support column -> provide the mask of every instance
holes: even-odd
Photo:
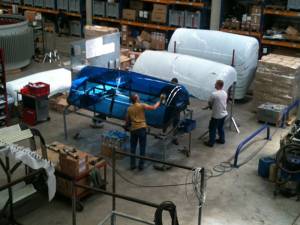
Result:
[[[88,25],[92,25],[92,20],[93,22],[92,15],[93,15],[92,12],[92,0],[86,0],[86,24]]]
[[[210,29],[213,30],[219,30],[220,26],[221,14],[222,4],[222,0],[212,0],[211,9],[210,25]]]

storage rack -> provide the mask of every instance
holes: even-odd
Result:
[[[109,17],[93,16],[93,20],[96,21],[108,22],[117,23],[121,25],[127,25],[137,27],[147,28],[152,29],[166,31],[173,31],[178,27],[174,26],[172,26],[166,25],[169,23],[163,24],[158,24],[151,22],[140,22],[135,20],[131,21],[123,19],[114,19]],[[196,9],[202,10],[203,12],[209,9],[209,2],[207,1],[196,2],[182,1],[178,1],[158,0],[141,0],[141,1],[146,3],[161,4],[170,6],[174,5],[178,5],[186,7],[193,7]],[[124,2],[120,0],[120,15],[121,13],[123,8]],[[206,23],[202,23],[200,28],[208,28]],[[205,21],[205,18],[201,18],[201,21]],[[122,18],[121,14],[118,18]],[[202,15],[206,15],[204,12]],[[167,13],[167,17],[168,19],[168,15]]]
[[[42,6],[38,6],[34,5],[32,0],[26,1],[21,1],[18,3],[15,1],[10,0],[6,0],[1,2],[0,3],[3,7],[10,7],[14,4],[18,5],[18,8],[23,11],[28,10],[38,12],[47,15],[51,15],[57,17],[60,13],[64,12],[63,13],[70,18],[78,20],[79,18],[80,26],[80,36],[83,37],[83,28],[85,24],[85,1],[83,0],[52,0],[54,4],[50,4],[55,7],[50,7],[50,5],[46,4]],[[58,2],[67,2],[66,6],[68,6],[69,7],[63,8],[59,8],[58,6]],[[49,1],[50,0],[46,0],[45,3]],[[70,5],[71,5],[73,6],[71,8]]]
[[[151,20],[145,21],[140,21],[136,18],[135,20],[127,20],[122,17],[122,10],[129,7],[124,7],[132,0],[119,0],[119,14],[114,18],[104,15],[101,16],[97,15],[93,12],[93,20],[95,24],[113,24],[116,26],[121,27],[122,25],[126,25],[131,28],[135,28],[137,29],[141,28],[148,31],[158,31],[166,33],[166,39],[169,39],[171,35],[176,29],[180,27],[185,27],[183,26],[178,26],[170,25],[169,20],[169,12],[170,8],[176,7],[180,7],[180,10],[185,10],[189,9],[193,11],[197,10],[201,12],[200,24],[200,28],[207,29],[208,27],[210,7],[210,0],[201,0],[198,2],[194,1],[174,0],[138,0],[148,5],[151,9],[151,5],[158,4],[167,6],[166,23],[158,23],[150,21]],[[103,3],[105,2],[101,1],[104,5],[102,7],[106,4]],[[105,9],[101,10],[104,12]]]
[[[8,103],[7,98],[6,81],[5,69],[4,60],[4,52],[1,48],[0,50],[0,127],[5,126],[7,126],[8,122]]]
[[[232,33],[237,34],[248,36],[256,37],[259,41],[262,46],[281,47],[293,49],[298,50],[296,49],[300,49],[300,42],[290,41],[273,40],[267,39],[263,37],[266,20],[267,17],[271,16],[279,18],[282,17],[286,17],[292,20],[299,19],[300,19],[300,11],[296,11],[266,7],[263,3],[262,7],[263,13],[262,12],[261,23],[261,28],[259,32],[246,31],[231,29],[225,29],[221,28],[220,30],[224,32]]]
[[[264,11],[264,17],[269,16],[283,17],[287,17],[290,19],[300,19],[300,12],[288,10],[281,10],[269,8],[265,8]],[[289,41],[271,40],[263,38],[262,39],[262,44],[265,45],[274,46],[283,47],[295,49],[300,49],[300,42]],[[266,21],[265,20],[265,18],[264,18],[262,22]]]
[[[131,0],[119,0],[118,4],[118,14],[114,17],[109,16],[105,15],[101,16],[95,15],[93,17],[93,23],[102,25],[107,23],[111,25],[116,26],[120,28],[123,24],[133,28],[141,28],[146,30],[155,31],[160,31],[165,33],[167,40],[175,29],[181,26],[174,26],[169,25],[168,21],[169,15],[169,9],[174,7],[178,7],[182,10],[200,11],[200,28],[207,29],[209,25],[210,9],[210,4],[211,0],[199,0],[195,1],[177,0],[137,0],[144,3],[150,7],[154,4],[161,4],[167,6],[167,16],[166,14],[167,22],[165,23],[156,23],[148,21],[138,21],[137,19],[132,21],[123,19],[122,16],[122,11],[129,2]],[[17,4],[20,10],[30,10],[54,16],[58,16],[62,10],[66,16],[79,20],[80,20],[81,36],[83,36],[83,28],[85,24],[85,0],[52,0],[54,4],[41,5],[33,4],[32,0],[15,1],[13,0],[2,0],[2,6],[9,7],[13,4]],[[80,12],[75,12],[70,9],[70,2],[76,2],[80,2]],[[65,4],[67,1],[68,10],[66,10]],[[105,0],[100,2],[105,3]],[[55,7],[48,7],[52,5]]]

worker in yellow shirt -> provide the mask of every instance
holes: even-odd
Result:
[[[133,94],[131,97],[132,106],[128,107],[126,118],[126,124],[125,126],[129,127],[130,131],[130,140],[131,154],[136,154],[136,148],[139,141],[140,153],[141,156],[145,156],[146,145],[147,135],[146,131],[147,125],[145,115],[145,110],[156,110],[160,105],[160,101],[153,105],[149,105],[140,102],[140,99],[138,94]],[[130,161],[130,167],[132,170],[136,168],[136,158],[131,156]],[[139,170],[143,170],[144,166],[144,161],[140,159],[139,164]]]

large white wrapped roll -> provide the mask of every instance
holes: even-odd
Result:
[[[186,55],[172,53],[159,51],[144,51],[139,57],[133,67],[133,71],[166,80],[170,80],[175,77],[179,80],[179,83],[185,86],[191,95],[202,100],[207,100],[213,91],[216,80],[224,80],[224,89],[227,90],[236,82],[237,76],[235,69],[230,66],[208,60],[203,59]]]
[[[232,65],[233,57],[233,51],[235,51],[234,58],[234,66],[237,72],[237,82],[235,96],[236,99],[243,99],[254,77],[256,71],[258,60],[259,44],[257,39],[250,37],[217,31],[193,29],[179,28],[173,34],[169,43],[168,50],[170,52],[174,52],[189,55],[198,57],[226,64],[227,65]]]
[[[8,82],[7,83],[7,93],[13,97],[15,101],[15,104],[17,104],[17,92],[18,92],[26,85],[30,82],[33,83],[38,82],[42,82],[46,83],[50,85],[50,92],[49,96],[55,95],[55,94],[64,92],[69,90],[71,86],[72,82],[72,76],[70,71],[66,69],[62,68],[60,69],[55,69],[33,74],[25,77]]]

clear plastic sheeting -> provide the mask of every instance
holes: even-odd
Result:
[[[17,97],[17,92],[19,92],[23,87],[29,83],[42,82],[46,83],[50,85],[50,92],[49,96],[52,96],[58,93],[62,93],[69,90],[71,86],[72,82],[72,78],[71,73],[69,70],[62,68],[60,69],[56,69],[42,72],[33,74],[25,77],[8,82],[7,83],[7,93],[14,98],[15,103],[16,105],[18,101]]]
[[[181,28],[175,31],[170,40],[168,48],[168,52],[174,52],[193,56],[214,61],[228,65],[232,65],[234,61],[234,66],[237,72],[237,82],[235,94],[235,99],[240,99],[244,98],[249,87],[254,77],[256,71],[258,60],[259,43],[255,38],[217,31]]]
[[[170,81],[172,78],[176,77],[179,81],[179,83],[186,87],[191,95],[202,100],[208,100],[209,97],[214,90],[216,80],[224,80],[224,89],[227,90],[236,82],[237,74],[234,68],[223,64],[191,56],[159,51],[146,51],[140,55],[133,68],[134,72],[140,73],[166,80]]]

